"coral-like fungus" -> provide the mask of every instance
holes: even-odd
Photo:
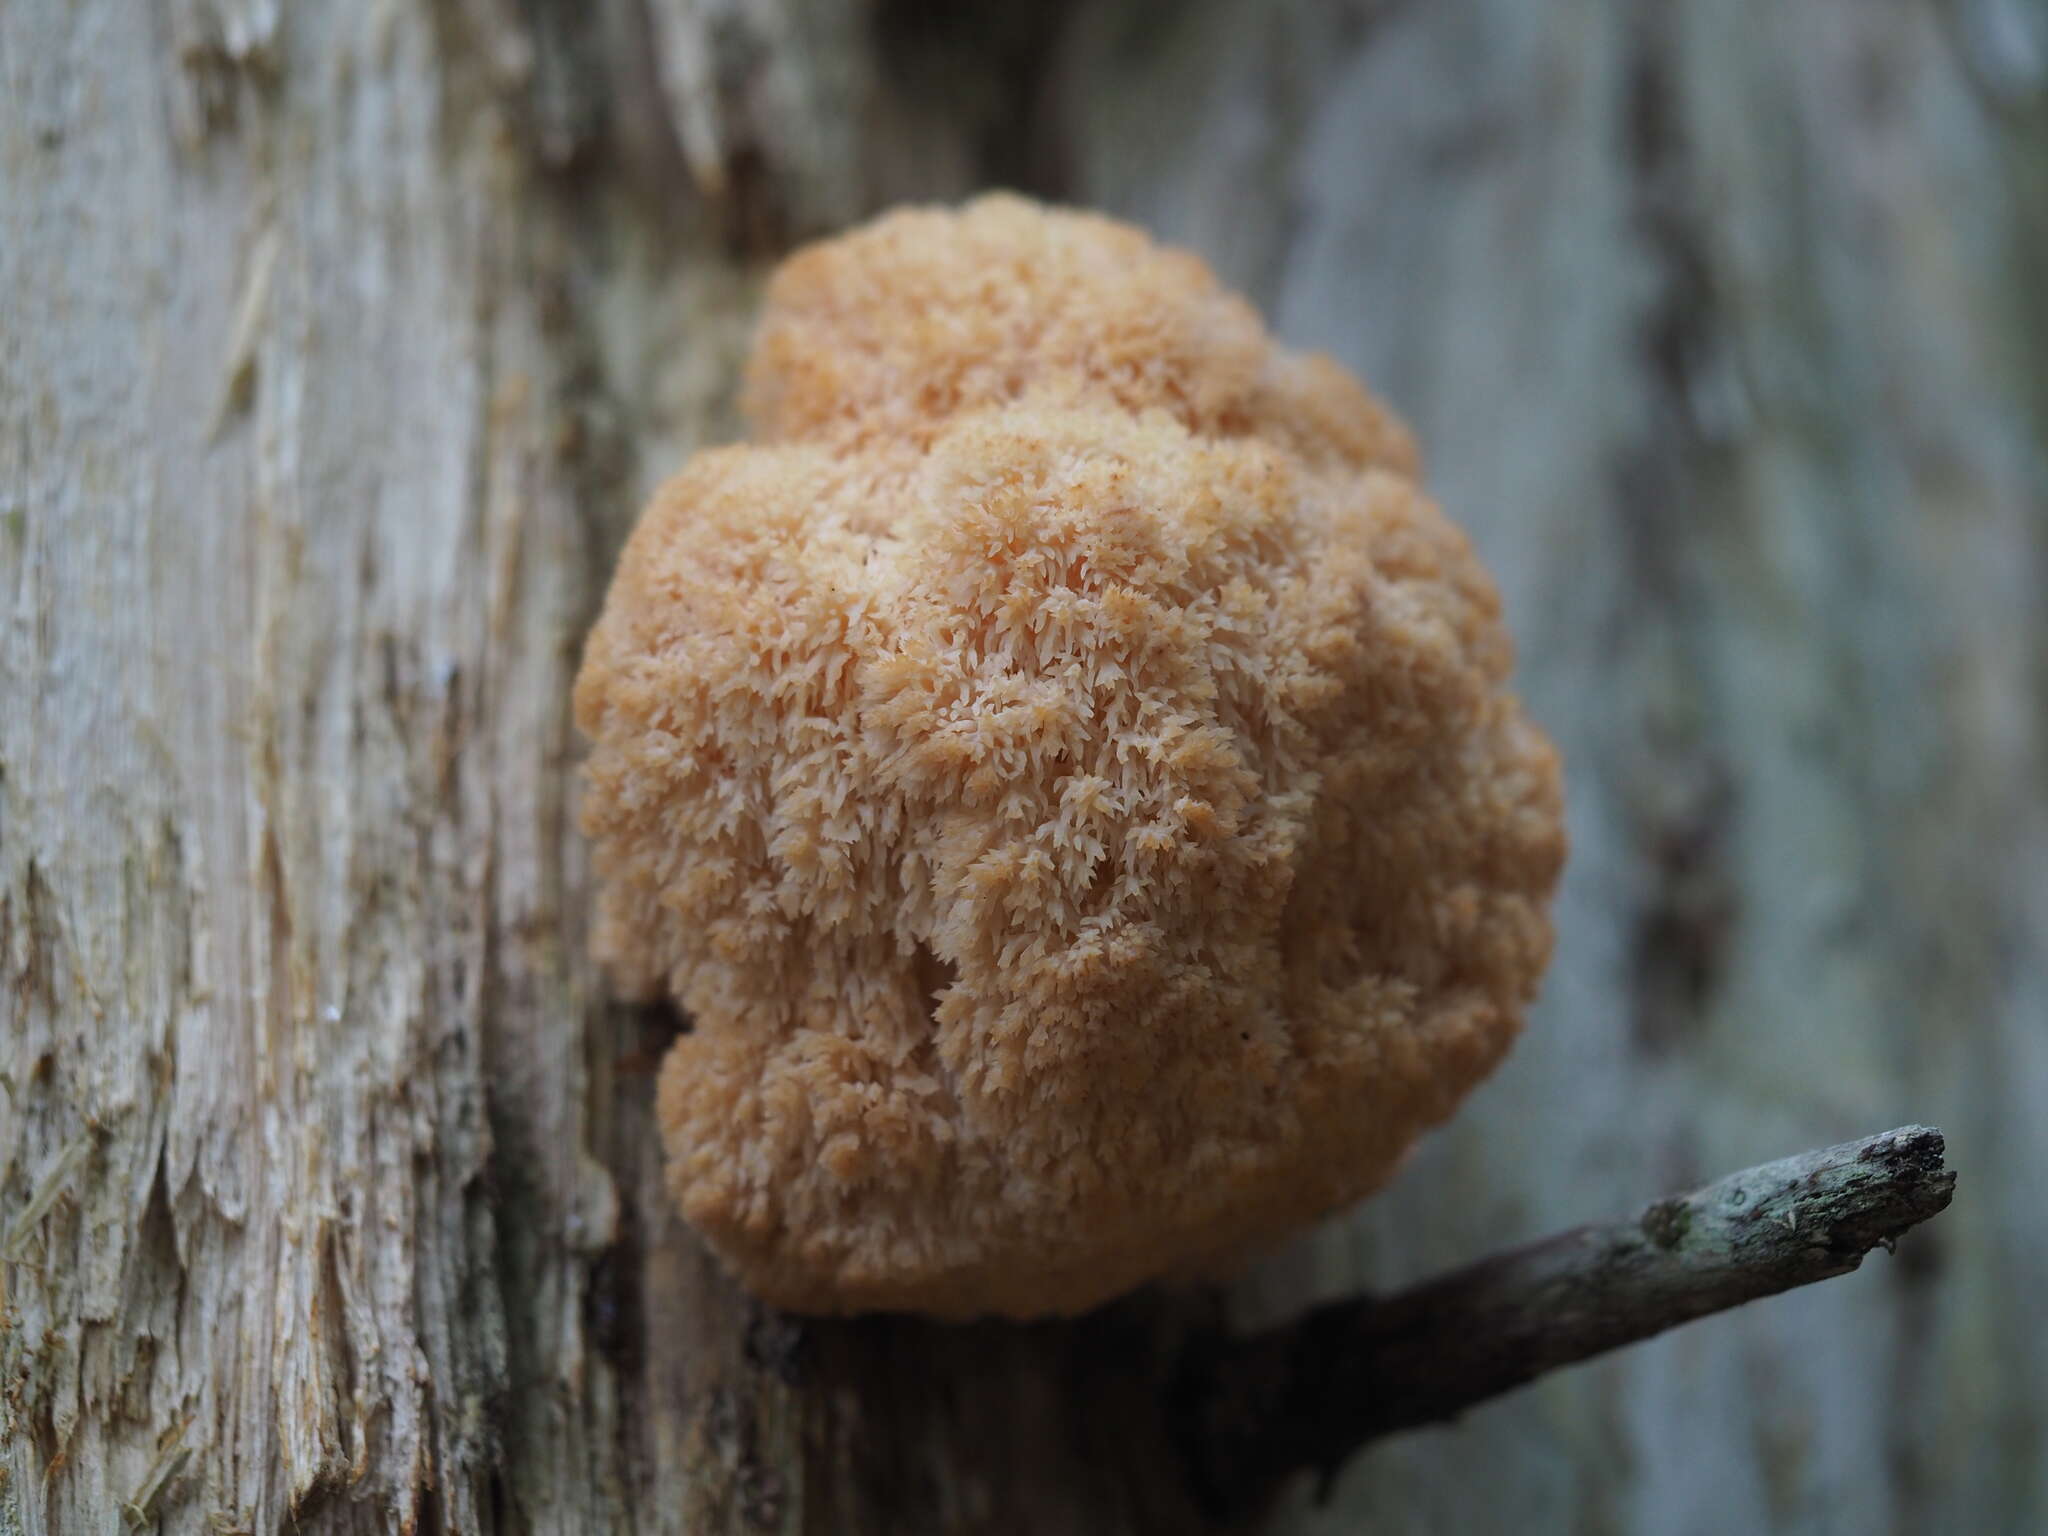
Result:
[[[666,1059],[659,1094],[672,1189],[685,1215],[760,1296],[796,1310],[1035,1314],[1082,1310],[1158,1275],[1206,1267],[1367,1193],[1507,1050],[1550,951],[1546,904],[1564,853],[1556,757],[1504,688],[1511,657],[1495,591],[1463,537],[1418,491],[1407,432],[1331,362],[1281,351],[1200,262],[1110,221],[993,196],[956,211],[906,211],[792,257],[772,283],[749,383],[755,442],[698,454],[653,500],[625,549],[576,687],[576,718],[593,743],[583,817],[603,882],[599,952],[629,989],[673,992],[695,1023]]]

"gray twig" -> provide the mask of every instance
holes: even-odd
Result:
[[[1268,1333],[1240,1339],[1213,1339],[1191,1351],[1174,1395],[1179,1439],[1208,1502],[1221,1513],[1255,1507],[1296,1470],[1318,1469],[1327,1477],[1356,1449],[1379,1437],[1446,1419],[1552,1371],[1745,1302],[1853,1271],[1872,1247],[1884,1246],[1949,1205],[1956,1176],[1944,1166],[1944,1138],[1933,1128],[1912,1126],[1750,1168],[1690,1193],[1658,1201],[1630,1221],[1578,1228],[1471,1265],[1387,1298],[1345,1299]]]

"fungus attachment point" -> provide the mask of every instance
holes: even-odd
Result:
[[[755,442],[700,454],[657,494],[625,548],[576,686],[577,721],[592,743],[583,816],[603,886],[598,948],[624,986],[673,993],[697,1023],[665,1060],[659,1098],[672,1189],[685,1214],[756,1293],[791,1310],[1033,1315],[1083,1310],[1161,1274],[1201,1269],[1366,1194],[1506,1051],[1545,964],[1563,841],[1556,757],[1504,689],[1511,658],[1495,592],[1462,536],[1418,491],[1408,433],[1333,363],[1283,352],[1198,261],[1110,221],[993,196],[956,211],[906,211],[792,257],[772,283],[748,382]]]

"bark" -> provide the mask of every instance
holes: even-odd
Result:
[[[1694,1329],[1358,1460],[1324,1510],[1291,1493],[1275,1529],[2023,1529],[2041,1523],[2048,1336],[2006,1325],[2048,1279],[2031,1169],[2047,1159],[2048,805],[2042,800],[2048,393],[2036,268],[2048,241],[2048,19],[2019,0],[1693,0],[1104,2],[990,9],[821,0],[6,1],[0,12],[0,895],[0,1530],[372,1530],[1199,1530],[1174,1451],[1145,1408],[1208,1299],[1154,1296],[1057,1328],[786,1327],[730,1290],[659,1198],[648,1072],[674,1021],[610,1004],[587,959],[567,685],[612,557],[644,493],[693,447],[735,434],[731,391],[761,275],[790,242],[891,202],[1006,182],[1121,212],[1204,251],[1296,341],[1336,351],[1417,422],[1445,499],[1502,577],[1532,707],[1567,751],[1575,848],[1550,993],[1517,1056],[1386,1197],[1263,1266],[1227,1298],[1239,1325],[1450,1264],[1787,1147],[1915,1117],[1942,1123],[1973,1197],[1889,1266]]]

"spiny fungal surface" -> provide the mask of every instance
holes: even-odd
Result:
[[[693,1021],[663,1064],[658,1108],[680,1209],[758,1295],[795,1310],[1031,1315],[1082,1310],[1159,1275],[1203,1271],[1375,1189],[1419,1132],[1444,1118],[1510,1045],[1551,948],[1546,905],[1564,854],[1557,759],[1505,689],[1511,657],[1495,591],[1462,535],[1419,491],[1408,432],[1332,362],[1282,351],[1200,262],[1109,220],[992,196],[955,211],[903,211],[789,259],[772,283],[748,381],[754,441],[699,454],[654,497],[625,548],[576,686],[576,719],[591,742],[583,816],[602,882],[599,952],[627,990],[672,993]]]

